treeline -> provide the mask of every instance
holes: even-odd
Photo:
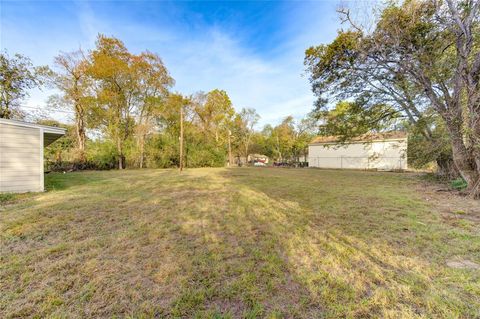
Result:
[[[2,100],[0,106],[0,116],[6,118],[21,118],[29,115],[22,112],[21,104],[32,88],[46,85],[57,89],[59,93],[48,100],[49,109],[73,113],[73,126],[43,119],[39,123],[67,127],[67,135],[46,150],[47,159],[52,169],[94,169],[160,167],[177,167],[180,161],[179,144],[181,117],[183,113],[184,147],[183,163],[187,167],[220,166],[247,162],[249,154],[259,153],[279,161],[297,161],[306,155],[308,144],[315,132],[314,119],[308,118],[297,122],[291,117],[287,117],[277,126],[266,125],[260,132],[254,129],[260,117],[254,109],[246,108],[236,111],[227,93],[223,90],[215,89],[207,93],[199,92],[186,96],[172,91],[174,80],[158,55],[148,51],[137,54],[131,53],[120,39],[99,35],[94,48],[87,52],[81,50],[58,54],[52,67],[33,67],[29,59],[20,55],[10,57],[5,53],[1,54],[2,90]]]

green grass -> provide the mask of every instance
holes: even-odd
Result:
[[[5,204],[14,200],[15,199],[15,195],[11,193],[0,193],[0,204]]]
[[[446,223],[432,203],[422,200],[416,177],[406,174],[304,169],[242,169],[190,169],[181,174],[173,170],[141,170],[86,172],[46,175],[48,192],[23,196],[20,200],[3,203],[0,209],[0,317],[77,318],[89,317],[126,318],[417,318],[475,318],[480,316],[480,274],[478,270],[448,268],[445,262],[453,256],[480,263],[480,225],[469,221],[467,227],[461,223]]]

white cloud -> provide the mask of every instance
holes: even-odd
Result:
[[[172,56],[166,55],[165,61],[177,82],[176,88],[185,94],[198,90],[208,91],[217,88],[226,90],[237,108],[254,107],[261,116],[260,124],[277,123],[284,117],[289,115],[300,116],[310,111],[314,99],[307,79],[302,77],[303,69],[303,52],[293,60],[291,52],[286,53],[287,57],[283,56],[272,59],[263,58],[251,52],[227,35],[222,33],[218,29],[205,34],[202,38],[192,42],[185,42]]]
[[[23,53],[33,57],[42,63],[49,63],[60,50],[66,51],[74,50],[80,46],[87,49],[93,47],[97,34],[102,33],[115,36],[123,40],[129,49],[135,53],[147,49],[160,55],[176,81],[175,89],[187,95],[198,91],[208,91],[216,88],[226,90],[237,108],[254,107],[261,116],[260,126],[267,123],[277,124],[288,115],[300,117],[312,109],[313,98],[308,80],[304,75],[303,63],[304,51],[308,46],[330,41],[335,35],[336,24],[335,3],[327,6],[328,12],[322,12],[326,5],[313,2],[301,2],[283,16],[283,36],[266,52],[262,52],[257,48],[252,48],[234,31],[218,26],[198,25],[186,27],[169,23],[155,24],[128,18],[128,14],[121,17],[112,17],[108,19],[84,1],[77,1],[74,7],[76,18],[76,28],[70,27],[67,35],[63,34],[59,22],[52,33],[61,35],[61,43],[39,39],[32,45],[13,45]],[[44,104],[51,91],[34,91],[27,105],[31,107]],[[32,30],[25,29],[16,31],[23,40],[29,39],[25,33]],[[65,115],[59,114],[60,119],[67,119]],[[50,61],[46,62],[46,54]]]

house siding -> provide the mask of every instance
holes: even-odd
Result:
[[[313,144],[309,145],[309,158],[308,162],[310,167],[351,169],[361,169],[402,170],[407,169],[407,139],[400,139],[396,140],[390,140],[366,142],[359,142],[344,144],[344,145],[332,143],[318,144]]]
[[[0,123],[0,192],[30,192],[43,191],[43,133],[41,128],[37,128],[25,127],[3,123]]]

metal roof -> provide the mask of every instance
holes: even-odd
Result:
[[[402,131],[390,131],[392,132],[374,133],[370,133],[366,134],[343,141],[341,139],[339,136],[318,136],[313,139],[308,145],[323,144],[327,144],[346,143],[344,144],[353,143],[369,143],[374,141],[397,140],[402,140],[407,138],[407,133]]]

